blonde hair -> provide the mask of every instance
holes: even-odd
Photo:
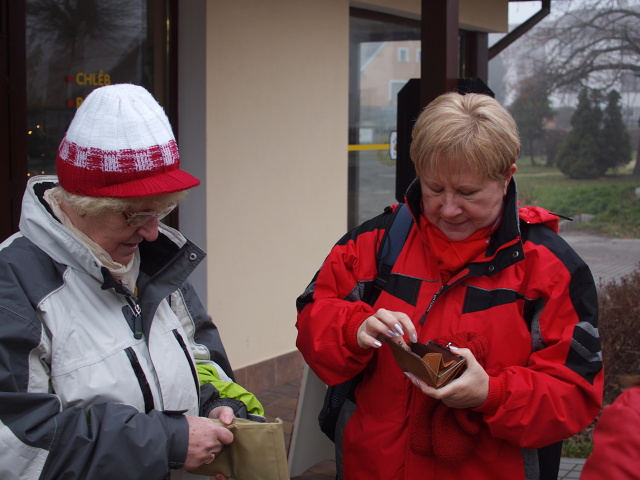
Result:
[[[149,197],[135,198],[88,197],[74,194],[65,190],[60,186],[56,186],[51,191],[51,193],[59,204],[63,202],[73,209],[77,214],[93,216],[108,212],[123,212],[127,211],[133,213],[142,210],[142,208],[151,208],[158,211],[162,210],[170,205],[179,204],[186,196],[188,192],[187,190],[171,193],[158,195]]]
[[[423,109],[413,128],[410,155],[414,163],[418,176],[429,174],[448,176],[452,174],[469,171],[496,180],[502,180],[509,167],[514,164],[520,152],[520,141],[516,124],[509,112],[497,101],[489,96],[481,94],[469,94],[463,95],[451,92],[439,96]]]

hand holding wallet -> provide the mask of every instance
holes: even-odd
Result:
[[[448,348],[431,341],[424,343],[406,343],[410,350],[405,349],[394,342],[393,339],[386,339],[392,350],[395,360],[403,371],[408,371],[433,388],[440,388],[459,376],[463,372],[465,365],[465,358],[451,352]]]

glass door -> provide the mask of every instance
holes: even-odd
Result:
[[[26,52],[28,175],[55,174],[55,161],[57,149],[77,108],[93,89],[115,83],[132,83],[146,87],[165,108],[169,107],[170,41],[170,9],[168,0],[26,0]]]
[[[395,157],[395,137],[397,118],[397,94],[410,78],[420,78],[420,21],[352,8],[350,19],[349,151],[349,228],[353,228],[368,219],[382,212],[386,206],[396,203],[395,194],[396,162]]]

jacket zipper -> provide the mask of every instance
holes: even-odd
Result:
[[[135,374],[142,392],[145,406],[145,413],[149,413],[154,407],[153,396],[147,379],[137,356],[132,347],[127,347],[125,350]]]
[[[180,334],[177,329],[173,329],[173,333],[184,353],[187,361],[190,367],[194,381],[196,390],[198,397],[198,401],[200,398],[200,386],[198,374],[189,354],[189,352],[183,338]]]

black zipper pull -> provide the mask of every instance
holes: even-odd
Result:
[[[127,318],[134,334],[134,339],[141,339],[143,332],[142,324],[141,309],[139,305],[135,300],[135,299],[129,296],[126,296],[127,301],[129,304],[129,312],[125,311],[128,307],[123,307],[123,312]]]

